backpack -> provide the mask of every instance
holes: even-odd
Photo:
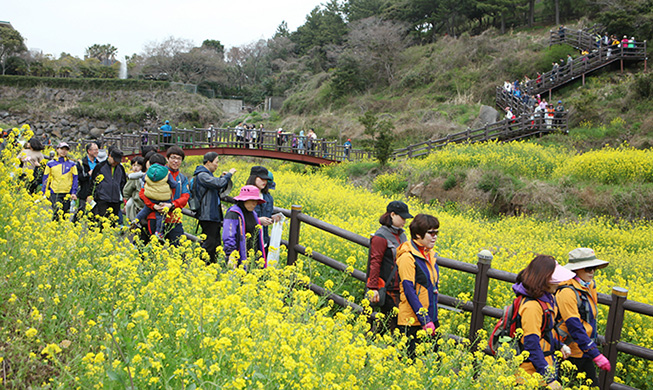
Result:
[[[200,197],[199,190],[199,186],[197,176],[193,176],[190,181],[189,185],[190,189],[190,195],[188,203],[188,208],[196,214],[200,213],[201,209],[201,205],[203,198],[207,191],[205,191]]]
[[[516,352],[516,356],[525,350],[520,340],[522,337],[515,337],[516,330],[522,327],[519,311],[521,304],[531,300],[535,300],[541,305],[543,312],[543,318],[541,332],[543,338],[552,346],[552,340],[548,340],[550,331],[554,328],[554,324],[552,316],[552,310],[542,301],[521,295],[518,295],[511,304],[504,307],[503,314],[491,333],[488,339],[489,348],[492,355],[496,355],[498,350],[503,343],[509,343]],[[545,356],[551,355],[553,351],[544,352]]]
[[[591,323],[592,312],[591,305],[587,293],[581,290],[578,290],[575,286],[569,285],[565,285],[558,287],[557,292],[565,288],[570,288],[575,294],[580,319],[587,323]],[[568,345],[575,341],[574,340],[569,333],[561,329],[557,329],[558,337],[564,344]],[[558,312],[556,319],[556,327],[563,323],[562,315]],[[596,343],[596,338],[589,337],[592,338]]]

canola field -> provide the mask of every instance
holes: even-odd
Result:
[[[364,305],[361,283],[329,270],[304,257],[296,267],[283,267],[284,251],[277,266],[246,272],[205,265],[198,245],[187,240],[178,248],[151,242],[135,248],[124,229],[50,221],[51,212],[44,197],[27,195],[18,176],[15,148],[4,149],[0,163],[0,269],[2,273],[0,362],[2,385],[7,388],[92,389],[276,389],[280,388],[387,389],[415,388],[436,389],[513,389],[518,365],[523,357],[495,358],[455,345],[452,340],[441,339],[437,354],[429,343],[423,344],[414,363],[405,357],[405,339],[395,335],[374,336],[365,317],[335,307],[301,287],[311,280]],[[426,212],[439,217],[442,229],[436,247],[441,256],[473,263],[479,250],[488,249],[494,253],[493,267],[517,273],[537,253],[552,254],[563,263],[568,250],[587,245],[612,264],[596,276],[600,291],[608,294],[614,285],[629,289],[629,299],[651,304],[653,227],[648,223],[616,224],[604,218],[566,224],[518,217],[487,221],[472,213],[456,214],[408,200],[412,213]],[[277,207],[303,206],[304,213],[367,237],[376,230],[378,218],[390,200],[313,170],[305,172],[292,164],[271,163],[277,187],[273,192]],[[366,250],[303,224],[300,243],[364,271],[367,260]],[[617,380],[642,389],[651,380],[652,364],[622,356],[616,372]],[[653,321],[649,318],[627,314],[623,339],[651,348],[653,344]],[[474,283],[466,274],[442,269],[441,292],[468,300]],[[442,332],[465,336],[469,318],[465,315],[442,311]],[[238,169],[234,192],[245,182],[251,163],[225,158],[218,170]],[[490,304],[499,307],[511,300],[509,285],[497,282],[491,286]],[[581,382],[570,372],[563,380],[566,386],[580,388]],[[530,378],[525,388],[538,388],[537,378]],[[200,161],[189,158],[184,167],[189,170]],[[605,327],[605,310],[598,321]]]

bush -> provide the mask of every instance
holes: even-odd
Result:
[[[397,173],[391,173],[387,174],[382,174],[376,177],[373,182],[373,189],[378,192],[379,192],[385,196],[391,197],[394,195],[403,194],[407,187],[408,183],[406,179],[401,175]]]

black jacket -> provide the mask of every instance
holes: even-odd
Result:
[[[86,156],[77,162],[78,180],[79,187],[77,193],[78,198],[84,199],[90,195],[92,190],[91,173],[88,156]]]
[[[117,203],[122,201],[122,191],[126,183],[126,174],[122,165],[120,164],[112,171],[111,167],[107,159],[97,165],[93,171],[90,181],[95,187],[93,195],[95,200],[103,201],[111,203]],[[97,182],[97,178],[101,173],[103,177],[102,181]]]

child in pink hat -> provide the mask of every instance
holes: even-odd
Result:
[[[236,204],[229,209],[226,214],[224,219],[222,237],[224,251],[227,257],[227,262],[232,259],[236,261],[237,266],[242,265],[244,261],[251,257],[247,255],[251,249],[254,260],[261,258],[263,259],[263,267],[267,267],[267,262],[260,222],[258,216],[254,210],[257,205],[265,202],[261,195],[259,188],[252,185],[247,185],[242,187],[238,196],[234,197]]]

